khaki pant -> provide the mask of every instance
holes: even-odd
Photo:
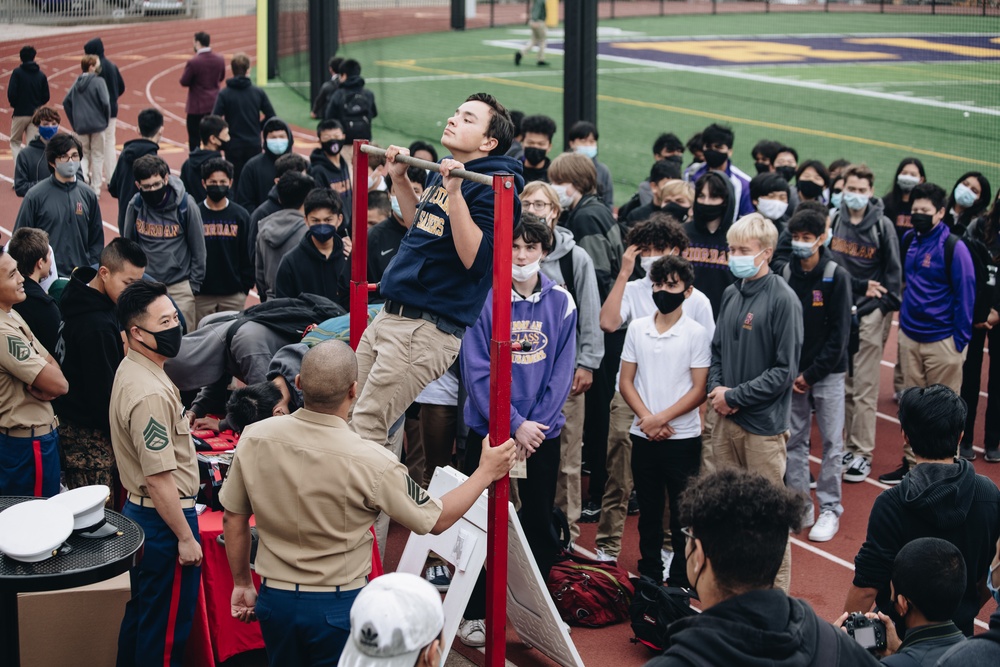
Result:
[[[859,338],[859,348],[853,359],[853,376],[848,375],[845,385],[845,451],[866,458],[870,463],[875,446],[875,436],[882,356],[885,343],[891,328],[892,315],[885,316],[877,309],[860,319]]]
[[[968,348],[958,353],[952,336],[939,341],[927,343],[919,343],[910,338],[900,329],[899,334],[900,362],[903,369],[904,387],[925,387],[935,384],[943,384],[957,393],[961,392],[963,366]],[[904,444],[904,456],[911,466],[915,464],[915,457],[909,444]]]
[[[38,133],[37,129],[31,122],[32,116],[12,116],[11,125],[10,145],[12,153],[12,159],[16,161],[16,158],[22,147],[31,141]]]
[[[103,132],[77,135],[83,148],[81,168],[81,173],[86,177],[91,188],[99,195],[102,187],[104,178],[103,171],[104,167],[105,141]]]
[[[178,311],[184,317],[187,332],[195,331],[195,322],[197,321],[196,312],[197,312],[195,299],[188,280],[184,280],[167,286],[168,295],[173,299]]]
[[[117,118],[110,118],[108,126],[103,133],[104,139],[104,170],[105,180],[110,181],[114,172],[117,163],[116,142]]]
[[[602,507],[596,535],[596,546],[609,555],[617,556],[621,549],[621,539],[626,521],[628,500],[633,486],[631,463],[632,444],[629,430],[635,415],[625,401],[620,392],[615,392],[611,405],[607,460],[608,477],[602,502]]]
[[[582,437],[584,417],[584,393],[576,396],[570,395],[565,403],[562,411],[566,421],[560,435],[560,460],[555,499],[555,503],[564,513],[568,522],[572,541],[576,542],[580,534],[578,523],[581,512],[581,502],[582,498],[581,481],[582,452],[583,446]]]
[[[521,51],[522,56],[526,56],[534,46],[538,46],[538,61],[543,61],[546,44],[547,34],[547,27],[544,21],[539,21],[531,20],[529,24],[531,35],[529,42]]]
[[[774,484],[784,486],[784,477],[786,466],[786,446],[789,436],[788,431],[774,435],[759,435],[750,433],[728,418],[719,415],[714,427],[712,439],[708,445],[709,453],[706,470],[715,470],[726,466],[742,468],[758,473],[771,480]],[[791,551],[788,543],[774,586],[788,593],[790,588],[791,570]]]
[[[245,309],[247,294],[241,292],[229,295],[210,295],[200,294],[194,297],[195,303],[195,322],[192,330],[198,328],[202,320],[208,315],[221,312],[232,311],[241,311]]]

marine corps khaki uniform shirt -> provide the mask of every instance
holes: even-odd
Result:
[[[146,477],[172,470],[180,497],[194,497],[199,489],[199,477],[195,446],[191,439],[188,421],[184,414],[179,392],[161,368],[141,354],[130,349],[115,374],[109,412],[112,444],[122,483],[130,494],[147,497],[149,493],[145,481]]]
[[[369,530],[381,510],[415,533],[424,534],[432,529],[442,510],[440,501],[427,495],[407,473],[407,469],[383,445],[362,439],[339,417],[300,409],[291,415],[273,417],[247,427],[242,435],[227,478],[220,493],[220,502],[229,512],[254,516],[260,539],[255,565],[258,576],[304,585],[340,586],[370,574],[373,537]]]
[[[21,316],[15,310],[6,313],[0,312],[0,428],[26,428],[52,425],[55,418],[51,402],[39,400],[30,394],[27,388],[46,366],[49,353],[35,337]]]

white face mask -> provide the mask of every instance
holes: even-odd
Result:
[[[662,255],[658,255],[658,256],[640,257],[640,262],[642,268],[646,274],[648,276],[652,266],[657,260],[661,259]]]
[[[788,203],[778,200],[772,199],[760,198],[758,201],[758,211],[770,220],[778,220],[784,215],[788,208]]]
[[[524,266],[512,265],[512,277],[514,281],[521,282],[525,282],[536,276],[540,268],[540,260],[537,260]]]
[[[568,186],[564,185],[554,185],[552,186],[558,195],[561,208],[568,209],[572,206],[573,200],[568,191]]]

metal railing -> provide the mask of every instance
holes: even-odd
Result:
[[[0,13],[0,22],[11,24],[74,25],[83,24],[111,24],[146,20],[197,19],[224,18],[254,14],[256,10],[256,0],[4,0]]]

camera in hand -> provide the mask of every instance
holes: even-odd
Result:
[[[849,635],[862,647],[873,653],[884,651],[886,647],[886,626],[879,618],[868,618],[863,613],[854,612],[845,620],[843,625]]]

